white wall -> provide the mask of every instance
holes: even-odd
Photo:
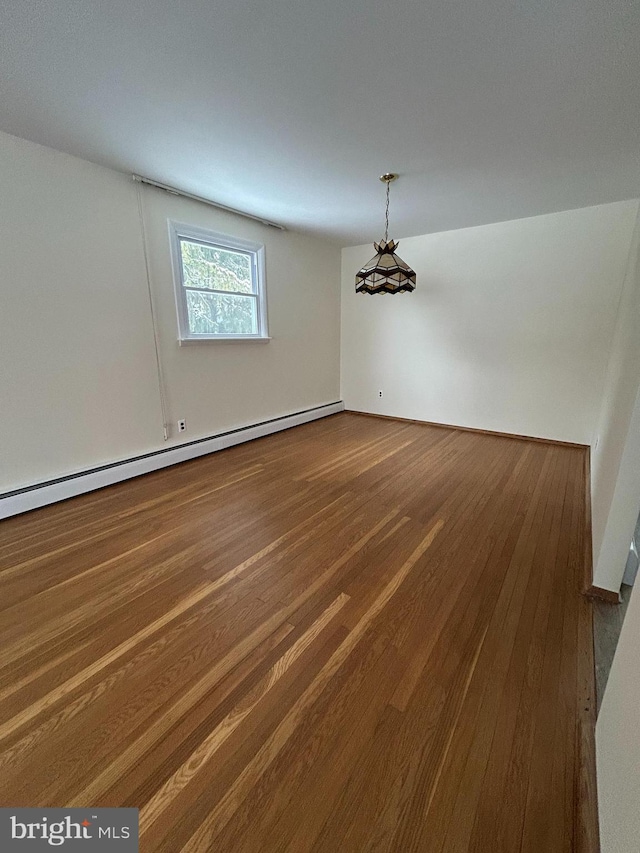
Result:
[[[640,593],[636,586],[631,597],[598,718],[596,729],[598,792],[602,853],[638,853],[640,834],[640,737],[640,668],[637,663],[640,646]]]
[[[284,232],[151,188],[145,188],[143,198],[158,322],[162,344],[162,360],[167,390],[167,402],[171,422],[186,417],[190,437],[200,436],[334,401],[339,400],[340,249],[334,245],[291,232]],[[269,334],[273,339],[268,343],[219,342],[179,347],[177,341],[177,322],[167,226],[168,218],[263,243],[266,251]]]
[[[601,510],[606,522],[603,536],[595,565],[593,582],[594,586],[618,592],[622,582],[631,542],[640,511],[640,389],[637,394],[630,420],[625,420],[629,427],[619,460],[619,467],[612,499],[609,507],[603,506]],[[636,365],[636,371],[640,373],[640,361]],[[612,448],[611,452],[612,456],[620,448]],[[594,549],[598,545],[594,537]]]
[[[342,396],[348,409],[590,444],[600,413],[605,375],[638,203],[629,201],[401,240],[399,254],[416,270],[418,285],[413,294],[375,296],[355,295],[354,274],[374,254],[371,245],[344,249],[342,255]]]
[[[4,134],[0,136],[0,492],[6,491],[179,443],[175,435],[164,443],[135,183],[127,176]],[[187,418],[188,430],[180,440],[189,440],[339,399],[339,249],[331,244],[289,232],[285,233],[147,187],[143,196],[152,262],[152,282],[159,319],[161,358],[164,365],[169,421]],[[266,344],[213,344],[179,348],[169,258],[167,217],[266,243],[269,321],[273,340]]]
[[[640,508],[640,215],[637,222],[618,313],[618,318],[609,363],[605,393],[592,452],[592,505],[594,561],[594,585],[616,591],[620,588],[629,547]]]

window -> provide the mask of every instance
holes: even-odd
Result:
[[[216,340],[268,340],[263,245],[177,223],[170,222],[175,289],[179,327],[179,339],[181,343]]]

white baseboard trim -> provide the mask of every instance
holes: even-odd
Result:
[[[340,401],[234,430],[218,435],[147,454],[136,458],[115,463],[11,492],[0,496],[0,519],[6,518],[57,502],[188,460],[212,453],[242,443],[316,420],[344,410],[344,403]]]

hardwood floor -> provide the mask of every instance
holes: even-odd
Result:
[[[411,851],[499,853],[594,850],[593,782],[589,762],[593,697],[591,605],[580,593],[585,543],[585,450],[373,418],[344,413],[3,522],[0,534],[0,806],[139,806],[142,850],[193,853]]]

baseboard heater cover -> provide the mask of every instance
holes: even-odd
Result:
[[[229,447],[326,417],[344,410],[344,402],[338,401],[229,431],[135,457],[26,487],[0,495],[0,519],[9,517],[89,492],[166,467],[219,451]]]

